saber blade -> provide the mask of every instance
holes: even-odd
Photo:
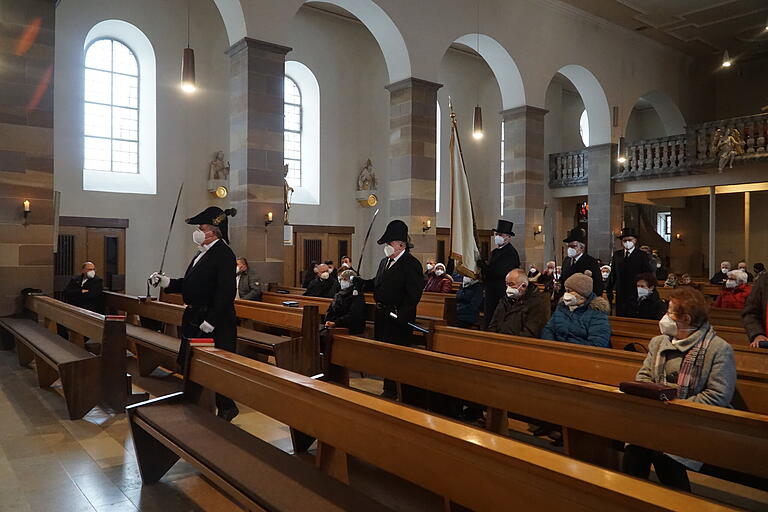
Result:
[[[177,212],[184,184],[182,181],[177,197],[176,203],[173,212],[166,240],[161,262],[159,273],[162,274],[163,272],[164,264],[171,234]]]
[[[372,228],[376,218],[380,211],[378,208],[374,213],[368,228],[363,244],[358,262],[357,269],[357,275],[361,277],[361,267],[363,255],[369,239]]]

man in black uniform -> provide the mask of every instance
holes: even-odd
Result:
[[[611,269],[606,290],[610,299],[615,290],[616,316],[630,317],[633,313],[637,299],[636,275],[655,272],[655,267],[651,262],[649,255],[637,248],[637,234],[632,228],[623,228],[618,238],[622,241],[623,249],[614,252],[611,262]]]
[[[491,253],[488,262],[479,261],[482,276],[485,287],[484,329],[487,329],[499,300],[505,296],[506,284],[506,275],[512,270],[520,267],[520,261],[518,253],[511,243],[511,238],[515,236],[512,230],[514,223],[500,218],[497,223],[494,240],[497,247]]]
[[[421,263],[411,253],[407,226],[402,220],[393,220],[388,225],[384,234],[377,243],[384,246],[385,257],[380,262],[375,279],[365,281],[365,288],[373,291],[376,304],[374,335],[375,340],[406,346],[410,344],[412,330],[408,323],[415,322],[417,305],[420,300],[424,286],[424,277]],[[396,397],[396,387],[393,381],[385,380],[383,397],[390,398]]]
[[[67,303],[101,314],[104,308],[103,283],[102,279],[96,275],[96,266],[91,262],[86,262],[82,265],[81,274],[72,278],[63,291],[64,298]]]
[[[568,232],[568,236],[562,241],[567,244],[567,256],[563,263],[562,270],[562,274],[560,278],[561,290],[564,289],[564,282],[572,275],[576,273],[583,273],[592,277],[593,281],[593,291],[597,296],[601,296],[603,291],[603,282],[599,263],[595,258],[585,253],[586,239],[586,232],[580,228],[575,228]]]
[[[235,352],[237,329],[237,321],[234,306],[234,301],[236,290],[236,258],[228,243],[227,217],[236,215],[236,209],[223,210],[217,207],[210,207],[193,217],[186,219],[185,223],[199,226],[193,233],[193,239],[200,249],[190,263],[183,278],[173,279],[154,272],[150,277],[150,282],[155,286],[159,285],[170,293],[182,293],[184,302],[187,306],[184,312],[182,322],[182,335],[183,339],[196,338],[213,338],[215,347]],[[217,415],[230,422],[240,412],[232,399],[216,393]],[[179,354],[179,360],[183,363],[188,347],[184,341]]]

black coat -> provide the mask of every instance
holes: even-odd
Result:
[[[574,258],[568,257],[563,261],[562,270],[560,281],[562,283],[572,275],[576,273],[585,273],[588,269],[591,273],[593,281],[593,291],[596,296],[601,296],[603,291],[603,280],[601,275],[600,266],[597,260],[588,254],[584,254],[573,264]]]
[[[504,246],[494,249],[491,254],[487,264],[483,265],[482,272],[483,279],[485,286],[485,292],[484,321],[486,326],[490,322],[499,300],[505,296],[506,284],[505,278],[508,272],[512,270],[520,267],[520,261],[518,253],[510,242]]]
[[[104,312],[103,282],[101,277],[96,276],[83,282],[83,275],[78,275],[71,279],[63,291],[64,298],[67,303],[101,314]],[[81,290],[87,290],[85,293]]]
[[[345,290],[341,290],[337,292],[325,316],[325,320],[334,322],[336,327],[348,328],[350,334],[359,334],[365,331],[366,314],[364,294],[353,286]]]
[[[479,314],[483,299],[483,291],[481,283],[477,282],[468,286],[462,286],[458,291],[456,295],[456,318],[460,326],[469,326],[477,324],[479,318]]]
[[[727,274],[722,272],[721,270],[718,270],[712,277],[710,280],[710,283],[716,285],[723,285],[727,279]]]
[[[625,259],[625,249],[614,252],[611,262],[612,270],[609,277],[607,288],[609,296],[615,292],[616,314],[619,316],[632,317],[637,299],[636,278],[639,274],[650,272],[654,275],[655,269],[647,253],[635,248],[631,254]]]
[[[375,279],[365,281],[366,289],[373,290],[375,300],[377,304],[375,319],[374,339],[402,345],[409,345],[412,329],[407,325],[408,321],[412,323],[416,320],[416,308],[421,298],[425,282],[421,263],[407,250],[398,260],[386,269],[388,258],[383,258],[380,262]],[[393,312],[398,316],[397,321],[389,315]]]
[[[310,281],[303,295],[306,296],[313,297],[334,298],[335,294],[339,291],[339,284],[337,279],[332,277],[323,280],[319,276]]]
[[[647,296],[643,299],[638,299],[634,311],[633,317],[642,319],[659,320],[667,313],[667,303],[661,298],[655,288],[652,293]]]
[[[182,336],[187,338],[196,337],[213,337],[216,347],[234,352],[237,332],[237,322],[234,305],[236,286],[236,259],[232,250],[223,240],[219,240],[205,252],[196,265],[192,265],[194,258],[190,262],[183,278],[173,279],[165,291],[172,293],[182,293],[184,303],[188,306],[183,315]],[[198,326],[205,320],[215,328],[211,334],[202,333]]]

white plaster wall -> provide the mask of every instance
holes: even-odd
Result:
[[[159,267],[164,243],[179,185],[184,181],[184,191],[166,261],[166,272],[172,275],[182,273],[194,253],[190,227],[182,223],[184,219],[217,202],[205,189],[209,162],[217,149],[228,150],[229,128],[229,61],[224,52],[228,47],[224,26],[213,3],[206,1],[192,2],[191,46],[195,49],[198,91],[188,96],[180,92],[179,85],[182,50],[186,44],[186,12],[186,0],[133,0],[129,2],[114,0],[74,0],[62,2],[57,8],[56,21],[54,165],[54,187],[61,192],[61,216],[76,216],[127,218],[131,224],[126,234],[126,292],[133,294],[145,293],[145,277]],[[120,19],[133,24],[145,33],[154,47],[157,65],[157,196],[82,191],[83,41],[92,26],[105,19]]]
[[[667,136],[666,131],[658,114],[654,108],[647,108],[642,110],[634,109],[629,118],[625,137],[627,142],[631,142],[641,140],[645,140]]]
[[[545,107],[548,111],[545,117],[545,156],[551,153],[574,151],[585,148],[579,131],[580,116],[584,110],[584,104],[580,95],[569,88],[565,88],[559,80],[552,80],[547,89]]]

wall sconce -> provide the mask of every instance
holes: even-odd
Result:
[[[273,221],[273,214],[270,210],[265,216],[265,227],[269,226]]]
[[[23,202],[23,211],[24,221],[26,225],[28,215],[30,214],[31,210],[31,205],[30,201],[25,199]]]
[[[533,232],[534,237],[538,235],[542,234],[542,225],[537,225],[536,227],[535,225],[534,234]]]
[[[429,231],[431,228],[431,219],[427,219],[423,224],[422,231],[425,232]]]
[[[682,241],[682,236],[679,232],[675,234],[675,239],[678,241]]]

